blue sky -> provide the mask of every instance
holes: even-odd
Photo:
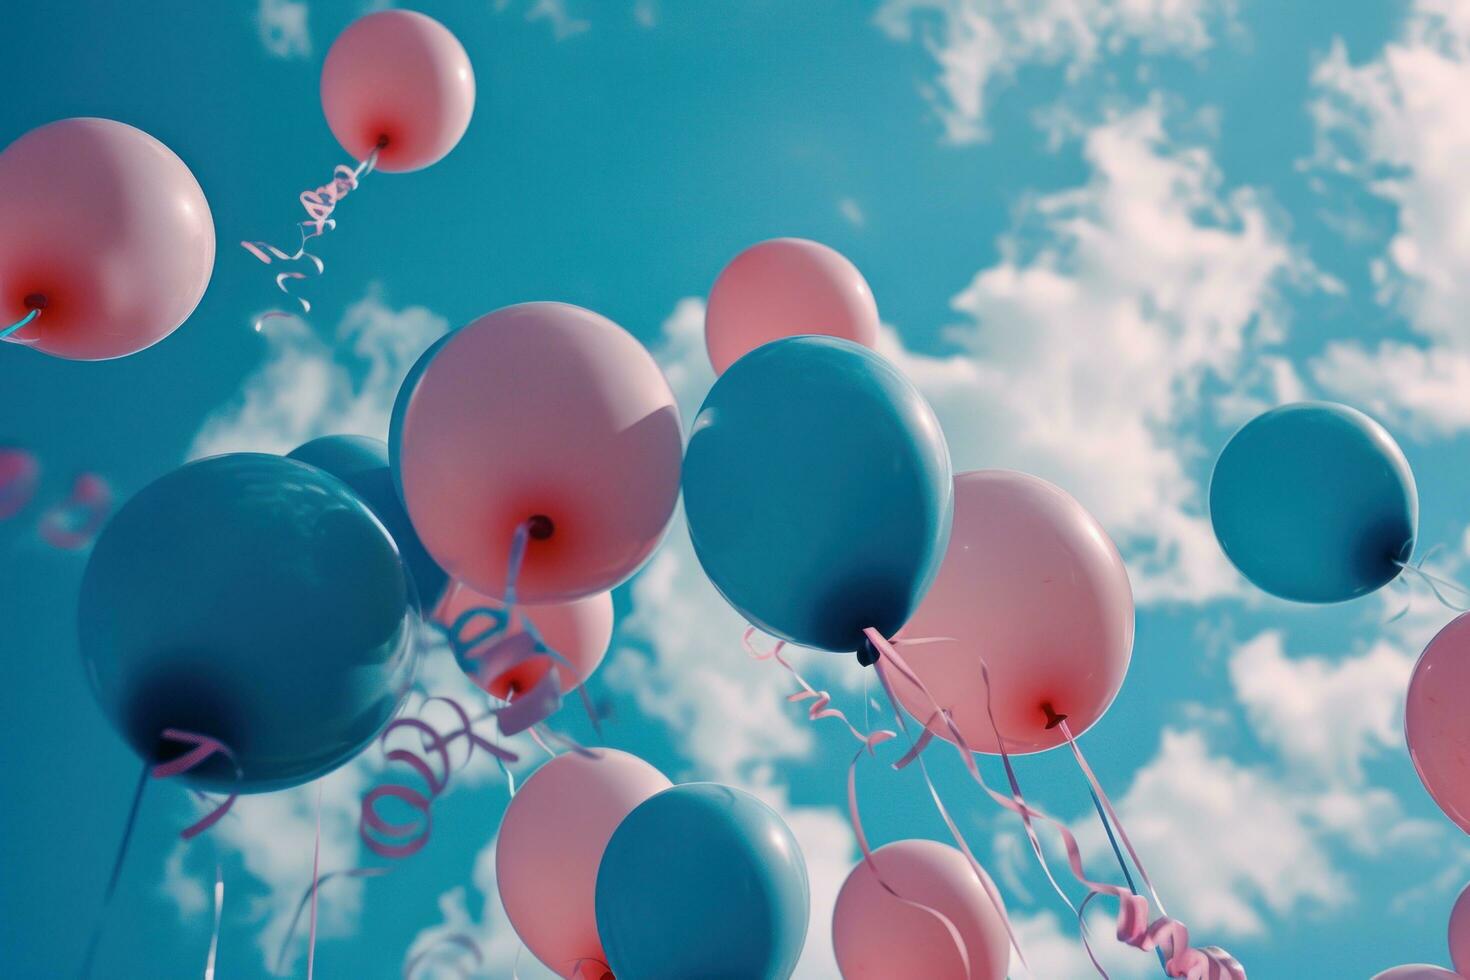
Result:
[[[1448,962],[1443,933],[1451,902],[1470,875],[1470,847],[1418,786],[1401,739],[1401,696],[1414,657],[1451,614],[1414,589],[1317,610],[1262,598],[1229,568],[1208,530],[1204,493],[1212,458],[1233,428],[1262,407],[1307,396],[1340,399],[1377,415],[1399,438],[1419,480],[1422,548],[1444,574],[1466,573],[1470,346],[1460,319],[1470,304],[1470,114],[1470,4],[1439,0],[1323,8],[1245,0],[920,0],[691,3],[668,0],[487,0],[420,4],[462,38],[475,67],[480,95],[469,133],[451,156],[420,174],[371,176],[340,207],[308,321],[249,325],[275,298],[269,272],[233,244],[243,238],[289,241],[297,191],[323,183],[343,157],[322,120],[315,83],[327,45],[363,7],[317,0],[44,4],[8,11],[0,142],[66,115],[109,115],[158,135],[195,171],[213,208],[221,248],[210,290],[192,318],[163,344],[123,361],[80,365],[0,346],[1,443],[30,447],[44,464],[43,500],[63,496],[77,471],[101,472],[123,497],[190,457],[230,449],[282,450],[329,431],[382,435],[396,384],[418,353],[442,332],[512,301],[564,299],[608,314],[651,347],[690,417],[711,380],[702,345],[702,297],[721,265],[744,245],[780,234],[817,238],[848,254],[869,278],[885,323],[884,349],[932,399],[959,468],[1024,468],[1068,488],[1123,548],[1140,604],[1134,662],[1118,701],[1084,741],[1174,912],[1203,940],[1229,947],[1256,978],[1368,975],[1401,962]],[[784,812],[805,851],[814,881],[813,923],[799,977],[836,977],[827,936],[831,899],[857,854],[841,808],[848,740],[785,703],[786,679],[740,652],[740,624],[699,575],[680,519],[662,550],[616,597],[619,632],[591,691],[613,709],[605,743],[640,754],[677,779],[716,779],[750,788]],[[34,534],[36,506],[0,527],[3,672],[0,953],[9,977],[69,973],[95,913],[138,766],[95,709],[75,654],[74,602],[85,555],[51,551]],[[247,800],[206,839],[184,847],[173,835],[194,813],[183,792],[152,786],[99,958],[102,976],[188,976],[203,968],[215,856],[227,878],[220,976],[264,976],[311,869],[312,789]],[[436,809],[434,843],[381,881],[335,881],[323,889],[322,976],[385,976],[442,930],[471,930],[489,952],[489,976],[508,976],[516,945],[494,898],[492,843],[507,792],[494,767],[479,767]],[[1066,913],[1028,862],[1016,830],[942,753],[934,763],[942,789],[1006,896],[1037,977],[1087,976]],[[860,775],[868,833],[877,841],[944,834],[914,775],[868,766]],[[1076,771],[1058,752],[1021,763],[1028,794],[1075,823],[1097,871],[1109,866]],[[323,868],[357,864],[356,799],[381,767],[372,752],[325,781]],[[800,664],[851,713],[863,713],[863,676],[851,659],[808,654]],[[424,662],[430,690],[464,691],[452,662],[437,648]],[[1124,951],[1111,957],[1121,977],[1158,975],[1151,959]],[[558,721],[582,739],[592,734],[571,709]]]

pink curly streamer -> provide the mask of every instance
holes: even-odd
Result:
[[[216,754],[223,755],[234,768],[237,780],[241,774],[238,762],[232,751],[221,741],[209,736],[177,729],[169,728],[162,732],[162,738],[176,743],[195,746],[183,755],[169,762],[156,765],[150,770],[153,779],[164,779],[184,774],[196,768]],[[231,792],[222,802],[218,803],[212,811],[180,832],[181,839],[190,840],[212,827],[228,813],[238,797],[238,792]],[[195,794],[202,799],[208,799],[202,794]]]
[[[38,529],[42,538],[54,547],[66,550],[79,550],[87,546],[104,525],[112,507],[113,495],[111,488],[104,479],[94,473],[84,473],[77,477],[68,498],[45,509],[39,520]]]
[[[917,688],[931,704],[935,717],[942,719],[972,779],[997,803],[1021,817],[1044,869],[1047,865],[1034,832],[1033,819],[1052,826],[1063,842],[1070,871],[1088,893],[1076,910],[1084,946],[1096,970],[1104,980],[1109,976],[1097,960],[1087,939],[1084,916],[1087,904],[1100,894],[1119,899],[1117,939],[1147,952],[1159,947],[1165,955],[1165,969],[1169,976],[1189,980],[1246,980],[1245,970],[1230,954],[1217,947],[1190,948],[1187,929],[1183,924],[1163,914],[1150,925],[1148,900],[1115,885],[1097,882],[1087,878],[1078,843],[1066,825],[1024,801],[988,701],[990,685],[987,666],[981,661],[982,675],[987,685],[987,709],[1012,789],[1011,797],[997,792],[986,783],[974,760],[974,753],[951,717],[889,642],[873,628],[864,633],[881,653],[877,671],[899,726],[908,731],[887,671],[891,669]],[[920,754],[934,734],[927,726],[910,755],[922,762]],[[1137,864],[1137,856],[1119,824],[1119,832]],[[1153,887],[1141,864],[1138,869],[1152,893]],[[1109,801],[1104,805],[1116,823],[1116,816]],[[1094,783],[1090,766],[1083,771]],[[1068,734],[1068,738],[1080,760],[1080,753]],[[1103,800],[1100,786],[1093,786]]]
[[[802,690],[787,696],[789,703],[813,702],[808,706],[808,720],[837,719],[862,746],[850,761],[847,778],[847,797],[849,818],[866,865],[881,888],[898,901],[934,917],[947,931],[968,973],[970,968],[970,956],[962,935],[953,921],[940,910],[924,903],[901,896],[883,877],[877,866],[860,818],[856,781],[857,766],[864,754],[873,756],[876,746],[897,737],[895,731],[880,729],[866,734],[855,727],[840,709],[830,707],[832,698],[828,692],[816,689],[780,654],[786,643],[780,640],[769,652],[762,652],[753,645],[754,627],[748,627],[743,636],[744,647],[753,658],[760,661],[774,660],[794,678]],[[924,767],[923,775],[938,809],[1001,917],[1012,945],[1024,965],[1025,959],[1003,903],[993,883],[974,858],[958,828],[950,818]]]
[[[336,165],[330,182],[315,189],[301,192],[298,198],[309,219],[297,223],[301,238],[294,254],[263,241],[240,241],[241,246],[262,263],[269,265],[275,260],[286,262],[305,261],[313,267],[317,276],[324,273],[325,264],[320,258],[306,250],[307,242],[336,227],[333,215],[337,204],[359,185],[360,179],[375,168],[380,148],[374,149],[366,159],[353,168],[346,165]],[[306,273],[298,271],[282,271],[274,278],[278,289],[299,302],[303,313],[310,313],[311,305],[307,299],[292,294],[286,283],[309,278]],[[282,311],[270,311],[258,318],[255,324],[257,332],[265,320],[290,315]]]

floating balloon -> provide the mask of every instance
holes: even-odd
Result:
[[[1457,972],[1463,975],[1470,975],[1470,886],[1467,886],[1458,897],[1452,909],[1449,921],[1448,938],[1452,964]]]
[[[40,467],[35,455],[20,448],[4,447],[0,449],[0,520],[7,520],[16,516],[31,502],[39,483]]]
[[[188,318],[202,298],[211,275],[215,251],[214,225],[204,194],[187,166],[156,138],[123,123],[98,118],[68,118],[27,132],[0,155],[0,337],[69,360],[102,360],[133,354],[168,336]]]
[[[380,440],[354,435],[331,435],[312,440],[292,451],[287,457],[315,466],[336,477],[352,489],[382,523],[392,537],[412,578],[421,607],[426,611],[433,610],[442,598],[449,584],[447,576],[432,559],[419,540],[397,494],[388,464],[388,447]]]
[[[855,266],[837,251],[820,243],[800,238],[779,238],[758,243],[741,252],[723,269],[710,292],[705,322],[705,339],[715,374],[721,374],[744,354],[770,341],[797,335],[817,334],[834,336],[874,348],[880,327],[877,308],[869,286]]]
[[[854,651],[863,644],[862,629],[873,626],[886,637],[900,630],[920,602],[943,557],[952,517],[952,477],[948,450],[934,414],[917,390],[889,362],[858,344],[827,337],[793,337],[772,342],[744,356],[716,381],[694,422],[685,459],[684,502],[695,553],[721,595],[754,625],[792,643],[833,651]]]
[[[1215,533],[1228,557],[1243,575],[1264,591],[1289,600],[1318,603],[1344,601],[1373,591],[1395,578],[1412,553],[1416,534],[1418,504],[1413,476],[1399,446],[1379,424],[1355,409],[1333,403],[1305,402],[1281,406],[1257,417],[1235,433],[1217,460],[1210,486],[1210,511]]]
[[[80,648],[89,681],[105,713],[139,755],[151,762],[167,762],[178,749],[161,741],[160,733],[174,728],[207,735],[231,747],[240,769],[240,781],[220,758],[201,766],[186,777],[200,787],[263,793],[307,782],[335,769],[367,745],[386,725],[409,687],[415,667],[411,584],[392,540],[367,507],[345,484],[313,466],[275,456],[245,453],[213,457],[184,465],[141,490],[113,516],[96,543],[82,582],[79,613]]]
[[[1460,974],[1431,965],[1421,964],[1399,966],[1377,974],[1371,980],[1463,980]]]
[[[642,980],[681,980],[692,977],[738,977],[744,980],[783,980],[793,973],[802,949],[808,924],[810,898],[806,866],[795,838],[776,812],[748,792],[712,783],[693,783],[672,787],[643,802],[623,820],[607,845],[596,879],[596,923],[612,974]]]
[[[1410,754],[1422,784],[1442,810],[1460,828],[1470,834],[1470,759],[1464,750],[1470,740],[1470,670],[1470,612],[1456,617],[1433,638],[1415,665],[1407,691],[1405,714],[1405,734]]]
[[[507,628],[496,633],[494,642],[505,642],[525,632],[525,623],[529,620],[544,643],[567,661],[556,666],[560,692],[565,694],[584,682],[600,664],[608,649],[613,631],[613,605],[611,593],[602,592],[566,603],[536,606],[517,604]],[[491,676],[482,676],[484,663],[476,646],[463,649],[457,644],[455,650],[460,667],[481,687],[494,697],[507,700],[534,688],[551,668],[554,661],[549,657],[535,657]],[[457,583],[450,586],[443,602],[434,614],[434,621],[446,629],[452,629],[465,614],[477,609],[504,610],[503,604]]]
[[[610,837],[637,806],[670,786],[668,779],[647,763],[622,751],[601,749],[591,757],[569,752],[550,760],[535,772],[513,797],[502,819],[496,846],[496,875],[499,893],[507,915],[521,941],[542,962],[562,977],[573,978],[584,961],[601,963],[605,972],[607,959],[599,934],[594,902],[599,865]]]
[[[1101,717],[1116,695],[1128,670],[1133,639],[1134,613],[1130,582],[1118,551],[1097,521],[1065,491],[1036,477],[1003,469],[962,473],[955,478],[954,523],[946,555],[932,587],[898,638],[948,637],[955,641],[903,646],[905,660],[955,721],[971,748],[992,754],[1000,751],[987,713],[992,710],[1009,752],[1020,754],[1044,750],[1065,743],[1055,719],[1065,714],[1074,733],[1081,734]],[[894,688],[905,708],[940,737],[951,738],[948,727],[918,688],[895,673]]]
[[[79,550],[86,547],[103,527],[111,510],[113,498],[112,490],[106,481],[94,474],[85,473],[77,477],[67,498],[48,508],[41,516],[38,527],[41,537],[52,546],[66,550]]]
[[[1010,946],[1003,909],[998,909],[962,854],[952,847],[930,840],[902,840],[881,847],[871,854],[878,874],[864,860],[851,871],[837,896],[831,933],[838,966],[844,980],[890,980],[901,977],[922,977],[928,980],[1005,980],[1010,960]],[[963,943],[963,955],[944,921],[933,913],[941,914],[957,931]]]
[[[343,31],[328,50],[321,78],[321,100],[330,129],[346,151],[361,160],[377,149],[377,168],[386,172],[405,172],[425,168],[446,156],[460,140],[469,125],[475,103],[475,78],[463,45],[441,23],[423,14],[405,10],[385,10],[362,16]]]
[[[562,303],[528,303],[490,313],[447,337],[412,383],[400,390],[389,447],[408,513],[426,548],[450,575],[486,596],[505,598],[508,553],[517,526],[538,517],[520,572],[518,600],[538,605],[566,601],[611,589],[637,570],[660,541],[678,497],[681,448],[680,424],[672,393],[652,357],[630,334],[597,313]]]

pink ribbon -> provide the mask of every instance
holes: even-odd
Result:
[[[30,503],[38,486],[40,474],[40,465],[33,453],[16,447],[0,447],[0,521],[7,520],[17,515]]]
[[[68,550],[78,550],[87,546],[104,525],[112,507],[113,495],[109,484],[95,473],[82,473],[74,482],[69,496],[64,500],[48,508],[41,516],[38,527],[41,537],[54,547]]]
[[[330,182],[315,189],[300,192],[299,201],[307,215],[307,220],[298,222],[300,241],[296,250],[290,253],[269,243],[258,241],[240,241],[241,246],[262,263],[269,265],[275,260],[286,262],[308,262],[319,277],[324,271],[324,262],[317,256],[305,250],[309,241],[334,228],[336,224],[333,214],[338,203],[357,187],[361,178],[374,169],[380,148],[376,148],[355,169],[346,165],[336,165]],[[305,272],[284,270],[275,277],[277,288],[288,295],[292,295],[286,283],[309,278]],[[270,311],[256,320],[255,328],[259,330],[264,320],[289,315],[281,311]],[[303,297],[293,296],[305,314],[311,311],[311,303]]]
[[[1245,971],[1233,957],[1217,947],[1192,948],[1188,944],[1188,929],[1163,914],[1150,925],[1148,921],[1149,901],[1118,886],[1092,881],[1086,874],[1077,840],[1065,824],[1025,802],[989,701],[990,682],[987,665],[980,661],[987,692],[987,709],[1012,792],[1010,796],[996,792],[985,782],[974,759],[974,753],[951,716],[889,642],[874,629],[866,629],[865,634],[880,652],[878,673],[899,726],[908,731],[887,671],[892,670],[918,689],[933,708],[931,719],[942,719],[971,778],[999,805],[1019,815],[1045,872],[1055,888],[1076,912],[1084,948],[1101,978],[1107,978],[1088,941],[1084,916],[1086,905],[1099,894],[1119,899],[1118,940],[1146,951],[1159,947],[1165,954],[1165,969],[1169,976],[1187,980],[1246,980]],[[1073,906],[1052,875],[1035,833],[1033,821],[1048,823],[1061,838],[1072,875],[1088,892],[1080,906]],[[924,735],[900,764],[916,760],[923,764],[921,752],[933,736],[927,725]],[[1102,799],[1106,799],[1084,759],[1084,772]],[[1119,824],[1119,831],[1136,863],[1137,855]],[[1139,870],[1152,894],[1153,887],[1140,863]],[[1081,756],[1068,732],[1064,732],[1080,760]],[[1110,800],[1104,805],[1117,821]]]
[[[243,775],[234,753],[222,742],[211,736],[170,728],[164,730],[161,735],[163,739],[194,747],[183,755],[169,762],[156,765],[150,770],[153,779],[166,779],[190,772],[218,753],[223,755],[233,766],[237,780]],[[238,796],[238,792],[231,792],[222,802],[218,803],[212,811],[180,832],[181,839],[190,840],[212,827],[228,813]],[[209,799],[203,793],[195,793],[202,800]]]

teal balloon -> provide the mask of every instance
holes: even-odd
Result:
[[[783,980],[793,973],[802,950],[809,918],[810,896],[806,865],[790,829],[770,807],[749,793],[714,783],[693,783],[672,787],[644,801],[622,821],[606,846],[596,878],[595,909],[598,931],[612,974],[632,980]]]
[[[394,484],[388,463],[388,446],[380,440],[358,435],[331,435],[309,441],[291,452],[288,457],[317,467],[338,478],[352,489],[382,523],[397,544],[401,557],[411,576],[422,608],[431,611],[441,598],[449,582],[448,576],[432,558],[422,544],[410,521]]]
[[[1249,422],[1230,439],[1217,461],[1210,484],[1210,514],[1215,533],[1227,556],[1243,575],[1262,590],[1285,599],[1313,603],[1339,602],[1370,593],[1394,579],[1413,551],[1416,536],[1418,507],[1414,478],[1402,451],[1383,427],[1360,411],[1334,403],[1304,402],[1273,408]]]
[[[236,754],[241,778],[218,754],[185,777],[201,788],[261,793],[301,784],[328,773],[353,757],[380,733],[406,694],[415,670],[414,625],[417,615],[411,584],[392,539],[362,500],[343,482],[314,466],[269,454],[230,454],[189,463],[146,486],[116,513],[99,536],[84,573],[79,602],[79,642],[86,675],[103,711],[138,755],[148,762],[168,761],[188,749],[159,737],[169,727],[219,738]]]
[[[948,543],[953,507],[953,479],[947,446],[934,414],[916,388],[889,362],[863,346],[831,337],[801,336],[771,342],[741,357],[716,380],[693,424],[682,475],[685,509],[695,553],[714,586],[755,626],[792,643],[837,652],[858,650],[863,644],[862,630],[871,627],[888,637],[899,631],[920,603],[939,566]]]
[[[400,386],[391,411],[388,438],[388,448],[391,476],[395,492],[402,503],[404,494],[400,469],[402,429],[410,400],[421,378],[432,360],[454,334],[452,331],[440,337],[424,351],[412,366]]]

